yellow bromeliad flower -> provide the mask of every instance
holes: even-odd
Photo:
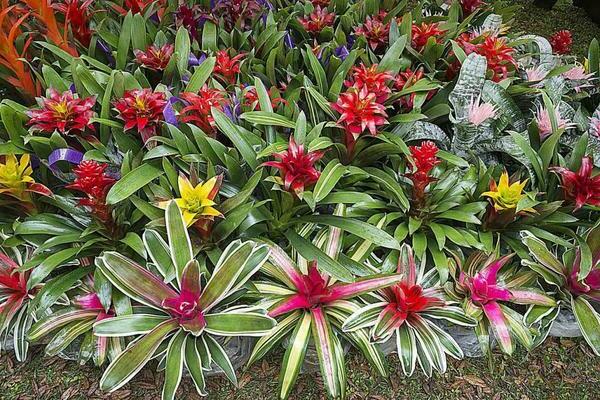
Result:
[[[203,218],[212,220],[215,217],[221,217],[222,215],[218,210],[213,207],[216,203],[213,201],[219,190],[220,184],[220,178],[214,177],[204,182],[200,182],[194,187],[186,176],[180,175],[178,178],[178,184],[181,197],[175,200],[182,212],[184,220],[188,227],[192,225],[198,220]],[[165,210],[169,201],[158,202],[158,206]]]
[[[0,193],[6,193],[18,198],[23,198],[23,194],[31,183],[35,183],[31,175],[33,171],[30,165],[30,158],[29,154],[23,154],[19,161],[15,155],[5,155],[5,162],[0,164]]]
[[[525,196],[523,190],[527,183],[527,179],[522,182],[518,181],[512,184],[509,183],[509,177],[507,172],[504,172],[501,176],[498,185],[493,179],[490,185],[490,191],[482,193],[482,196],[486,196],[492,199],[495,209],[498,211],[517,208],[518,202]]]

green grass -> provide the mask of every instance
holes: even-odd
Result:
[[[600,27],[592,22],[583,9],[572,6],[572,0],[559,0],[554,9],[550,11],[542,9],[533,5],[533,0],[505,0],[506,3],[515,4],[522,6],[522,12],[517,13],[513,27],[515,30],[541,35],[548,38],[557,31],[567,29],[571,31],[573,35],[573,50],[574,54],[583,57],[587,56],[588,46],[593,38],[598,38],[600,41]]]
[[[451,360],[447,373],[428,378],[419,372],[410,378],[404,377],[395,356],[388,357],[391,372],[389,379],[379,378],[357,353],[352,352],[347,356],[348,379],[348,400],[383,400],[397,399],[424,400],[488,399],[493,400],[538,400],[555,399],[592,400],[600,398],[600,364],[582,340],[550,339],[540,348],[528,353],[521,351],[510,358],[499,354],[495,355],[491,372],[486,359],[466,359],[462,361]],[[98,382],[102,370],[89,366],[79,366],[75,362],[52,358],[44,358],[37,347],[27,363],[17,364],[12,356],[4,355],[0,360],[0,398],[5,400],[28,399],[42,400],[57,399],[159,399],[162,385],[162,372],[156,372],[151,368],[145,368],[130,384],[109,396],[98,390]],[[240,388],[236,389],[222,377],[213,377],[208,379],[209,400],[277,400],[277,378],[281,354],[274,354],[266,360],[239,374]],[[325,399],[322,382],[318,374],[306,374],[301,376],[291,398],[306,400]],[[189,378],[184,378],[176,398],[185,400],[199,399]]]

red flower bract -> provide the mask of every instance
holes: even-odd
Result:
[[[423,22],[420,24],[412,24],[412,40],[411,44],[412,48],[419,52],[421,52],[425,47],[430,38],[434,38],[435,43],[438,43],[439,39],[438,36],[445,32],[439,28],[439,23],[428,23]]]
[[[313,12],[308,16],[299,18],[298,21],[305,29],[308,32],[313,35],[318,35],[321,31],[323,29],[328,26],[332,26],[335,17],[335,13],[329,13],[326,8],[322,8],[318,5]]]
[[[271,161],[263,163],[262,165],[278,168],[283,181],[285,190],[295,193],[299,193],[303,192],[305,188],[317,182],[320,176],[320,172],[314,167],[315,163],[322,158],[324,153],[320,151],[305,152],[304,145],[298,145],[291,136],[289,142],[289,147],[285,152],[272,154],[280,161]]]
[[[355,142],[365,129],[368,129],[371,135],[377,135],[377,127],[387,123],[386,117],[385,106],[377,102],[377,94],[368,91],[365,86],[361,90],[351,87],[346,92],[341,94],[337,102],[331,104],[332,108],[341,114],[337,122],[341,126],[346,130],[346,146],[351,153]]]
[[[174,45],[170,44],[166,44],[160,47],[153,45],[149,46],[144,52],[138,49],[134,50],[134,53],[136,58],[136,62],[149,69],[159,71],[165,70],[173,54],[174,49]]]
[[[384,23],[384,19],[387,14],[385,11],[380,11],[380,13],[374,16],[368,16],[363,24],[359,27],[355,28],[355,35],[364,36],[372,50],[376,50],[379,48],[383,48],[389,43],[389,38],[390,22]]]
[[[465,17],[471,14],[485,4],[483,0],[460,0],[460,4],[463,11],[463,14]]]
[[[345,86],[350,87],[354,86],[359,90],[365,88],[370,92],[376,93],[377,98],[376,99],[378,103],[383,103],[388,97],[391,91],[387,84],[389,80],[393,79],[393,76],[388,72],[378,72],[377,69],[378,65],[374,64],[367,68],[363,63],[358,67],[352,67],[352,74],[349,80],[345,81]]]
[[[489,71],[492,71],[492,80],[497,82],[508,77],[508,67],[512,66],[517,69],[517,64],[514,55],[514,49],[506,45],[506,39],[491,35],[492,36],[487,36],[483,42],[478,44],[473,44],[467,41],[462,42],[463,45],[467,54],[474,52],[485,57],[488,64],[487,66]]]
[[[115,108],[119,113],[118,117],[125,122],[124,129],[127,130],[134,128],[139,132],[144,142],[147,142],[151,137],[155,135],[158,125],[163,119],[163,111],[167,101],[164,93],[160,92],[154,92],[150,89],[133,89],[125,92],[123,98],[117,100],[114,104]]]
[[[93,107],[96,101],[96,96],[83,99],[75,98],[71,91],[66,91],[61,94],[51,87],[49,98],[40,98],[41,109],[31,110],[27,112],[30,119],[28,123],[36,130],[47,133],[51,133],[57,130],[64,134],[74,131],[82,132],[87,128],[95,130],[90,121],[94,114]]]
[[[425,187],[435,179],[429,176],[430,171],[441,161],[437,158],[437,153],[439,150],[433,141],[425,141],[419,146],[411,146],[409,147],[414,165],[414,170],[406,175],[413,183],[413,201],[417,207],[421,206],[425,198]]]
[[[561,30],[552,35],[549,39],[550,43],[554,52],[561,55],[570,53],[573,41],[571,32],[568,30]]]
[[[252,87],[244,92],[243,99],[243,105],[250,108],[252,110],[260,110],[260,106],[257,92],[255,87]],[[273,90],[269,89],[268,93],[271,103],[274,108],[278,107],[281,104],[289,104],[284,98],[280,97],[275,97]]]
[[[212,107],[222,110],[227,101],[222,91],[210,88],[205,84],[197,94],[188,92],[184,93],[180,96],[187,104],[181,111],[180,116],[181,120],[186,123],[191,123],[197,126],[207,134],[213,135],[216,133],[214,127],[214,120],[211,113]]]
[[[78,0],[65,0],[61,3],[55,3],[51,6],[56,10],[64,14],[66,24],[70,26],[73,35],[80,43],[86,47],[89,46],[91,38],[92,32],[89,28],[89,24],[91,15],[89,11],[89,6],[92,4],[93,0],[85,0],[81,2]]]
[[[216,60],[214,68],[213,73],[219,76],[227,83],[231,84],[235,83],[237,75],[240,73],[240,66],[241,60],[246,54],[239,54],[233,57],[229,55],[227,50],[219,50],[216,54]]]
[[[600,174],[592,177],[593,167],[592,157],[586,156],[582,159],[580,169],[576,172],[563,167],[553,167],[549,169],[558,174],[561,180],[561,186],[564,191],[565,197],[575,203],[575,210],[579,209],[587,204],[595,206],[600,206]]]
[[[213,14],[218,17],[222,18],[227,28],[230,29],[236,25],[240,26],[241,28],[245,28],[247,23],[257,16],[262,9],[262,7],[257,0],[215,0],[215,5],[213,8]]]
[[[73,171],[76,177],[73,183],[65,187],[86,193],[87,197],[79,201],[80,205],[91,207],[93,214],[101,221],[107,223],[110,219],[110,211],[106,203],[106,196],[108,191],[116,181],[116,180],[106,174],[107,164],[103,164],[92,160],[86,160],[79,164]]]
[[[394,88],[399,91],[410,87],[420,80],[424,78],[424,72],[422,68],[420,68],[416,71],[412,71],[409,67],[403,72],[398,73],[395,79],[394,84]],[[400,97],[399,102],[400,106],[404,108],[409,111],[413,109],[414,105],[414,101],[418,93],[414,92],[407,95]],[[436,91],[434,90],[430,90],[427,95],[426,99],[429,100],[435,95]]]

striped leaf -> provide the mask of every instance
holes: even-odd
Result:
[[[296,326],[290,338],[289,344],[284,356],[281,369],[279,376],[280,395],[280,399],[287,399],[293,386],[294,386],[303,362],[310,337],[312,317],[310,313],[304,313],[300,320],[296,324]]]

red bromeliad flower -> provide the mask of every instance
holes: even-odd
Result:
[[[231,58],[227,50],[219,50],[216,54],[216,60],[214,68],[213,73],[219,76],[227,83],[231,84],[235,83],[237,75],[240,73],[240,64],[242,59],[245,55],[243,52]]]
[[[550,170],[558,174],[560,177],[565,196],[569,200],[574,201],[575,205],[575,211],[587,204],[594,206],[600,206],[600,174],[592,177],[593,167],[593,162],[591,156],[586,156],[582,159],[580,169],[576,172],[563,167],[551,167]]]
[[[119,118],[125,122],[124,129],[127,130],[136,128],[145,144],[152,136],[155,136],[159,123],[164,119],[163,115],[163,111],[167,101],[164,92],[154,92],[150,89],[137,89],[126,91],[123,97],[114,102],[115,109],[119,112]]]
[[[214,120],[211,113],[212,107],[222,110],[227,101],[224,94],[221,90],[210,88],[205,84],[197,94],[188,92],[184,93],[180,96],[187,104],[181,111],[180,116],[182,121],[186,123],[191,123],[197,126],[207,134],[211,135],[215,135]]]
[[[409,147],[414,165],[414,170],[405,175],[413,182],[413,200],[418,209],[422,205],[425,199],[425,190],[428,184],[436,180],[428,175],[434,167],[441,162],[437,157],[437,153],[439,150],[433,141],[425,141],[419,146],[411,146]]]
[[[553,50],[555,53],[561,55],[570,53],[571,51],[573,41],[572,37],[572,33],[568,30],[561,30],[552,35],[549,39]]]
[[[506,353],[511,354],[513,350],[513,343],[511,339],[511,326],[500,302],[510,302],[518,304],[533,304],[545,306],[553,306],[557,304],[555,300],[535,288],[508,286],[498,280],[498,272],[515,254],[511,254],[497,259],[490,255],[482,268],[470,276],[461,269],[457,284],[458,289],[467,295],[467,301],[471,307],[481,308],[490,325],[499,343],[501,349]]]
[[[439,29],[439,23],[432,23],[428,24],[424,22],[420,24],[412,24],[412,40],[411,44],[412,48],[419,52],[422,52],[430,38],[434,39],[435,43],[439,42],[439,36],[446,31]]]
[[[243,29],[253,19],[258,15],[259,15],[263,8],[258,0],[216,0],[212,11],[215,16],[220,18],[224,21],[226,28],[230,29],[238,24]]]
[[[330,0],[311,0],[312,5],[315,7],[326,7],[330,4]]]
[[[332,108],[341,114],[337,122],[340,125],[346,130],[346,144],[349,154],[353,151],[354,144],[360,135],[367,129],[373,136],[377,135],[377,127],[387,123],[386,117],[385,106],[377,102],[377,97],[376,93],[369,92],[365,86],[360,90],[353,88],[349,88],[346,92],[341,94],[337,102],[331,104]]]
[[[108,223],[111,219],[110,210],[106,203],[106,196],[108,191],[116,181],[116,180],[106,174],[107,164],[102,164],[92,160],[86,160],[79,164],[73,171],[76,177],[73,183],[66,186],[66,188],[80,191],[87,195],[87,198],[78,200],[80,205],[91,207],[93,215],[97,217],[101,222]]]
[[[174,52],[174,44],[166,44],[160,47],[153,45],[150,46],[144,51],[137,49],[134,52],[136,58],[136,62],[149,69],[156,71],[160,71],[165,70]]]
[[[61,3],[56,3],[52,4],[52,7],[65,15],[65,23],[70,27],[74,37],[84,46],[88,47],[90,43],[92,32],[89,27],[89,25],[91,14],[88,7],[92,4],[93,0],[85,0],[81,2],[78,0],[65,0]]]
[[[418,282],[417,267],[411,249],[405,245],[402,250],[406,252],[406,263],[400,256],[397,268],[397,274],[402,276],[402,280],[394,285],[380,290],[381,297],[386,305],[379,314],[377,322],[373,328],[373,339],[378,340],[388,338],[399,328],[406,322],[410,324],[422,318],[419,314],[433,308],[445,307],[446,301],[442,299],[443,289],[440,287],[432,287],[424,289]]]
[[[176,12],[176,23],[177,27],[183,26],[190,34],[193,38],[200,39],[200,34],[199,30],[202,25],[203,21],[210,18],[210,17],[206,12],[202,10],[201,6],[196,4],[191,7],[185,4],[181,4],[178,8]]]
[[[252,87],[244,92],[243,99],[243,105],[251,109],[260,111],[260,106],[257,92],[255,87]],[[268,88],[268,94],[273,107],[275,108],[282,104],[288,104],[287,100],[281,97],[275,97],[274,91]]]
[[[268,315],[272,317],[283,315],[298,309],[308,310],[325,307],[329,304],[339,300],[351,298],[366,292],[370,292],[398,281],[399,277],[395,275],[387,276],[379,276],[371,278],[366,278],[362,281],[358,280],[353,283],[338,283],[332,284],[329,276],[320,272],[317,267],[317,261],[312,261],[309,266],[307,274],[303,274],[294,268],[285,271],[295,288],[295,293],[287,296],[270,310]]]
[[[379,48],[385,48],[389,41],[389,37],[390,23],[384,23],[383,20],[387,14],[385,11],[381,11],[378,15],[372,16],[368,16],[363,24],[359,27],[355,28],[355,35],[364,36],[372,50],[375,51]]]
[[[352,67],[352,74],[349,80],[345,81],[345,85],[348,87],[356,87],[359,91],[365,88],[369,92],[376,93],[377,97],[376,99],[378,103],[382,103],[386,101],[391,91],[387,84],[389,80],[393,79],[393,76],[388,72],[378,72],[377,69],[378,65],[374,64],[367,68],[363,63],[358,67]]]
[[[305,17],[298,18],[298,22],[304,27],[307,32],[315,36],[319,34],[324,27],[332,26],[335,18],[335,13],[329,13],[326,8],[322,8],[318,5],[314,10],[309,16]]]
[[[39,100],[41,109],[31,110],[27,112],[30,119],[28,123],[35,130],[47,133],[51,133],[57,130],[62,133],[66,134],[72,131],[81,132],[87,128],[95,130],[90,120],[94,115],[93,107],[96,101],[96,97],[94,96],[83,99],[75,98],[71,91],[66,91],[61,94],[53,88],[49,89],[50,96]]]
[[[463,11],[463,16],[467,16],[471,14],[483,6],[486,3],[482,0],[460,0],[460,4]]]
[[[195,335],[199,335],[203,331],[206,326],[206,322],[202,308],[200,304],[200,299],[202,292],[200,285],[200,276],[197,265],[193,263],[189,263],[185,268],[181,279],[180,292],[178,293],[169,288],[173,295],[164,299],[161,305],[174,318],[175,318],[183,329]]]
[[[506,45],[506,39],[491,35],[486,37],[482,43],[477,44],[473,44],[469,42],[463,42],[466,54],[474,52],[485,57],[488,64],[488,70],[492,72],[492,80],[497,82],[508,77],[508,67],[512,66],[517,69],[517,64],[514,55],[514,49]]]
[[[0,251],[0,336],[5,337],[8,329],[10,329],[12,321],[22,309],[34,296],[39,288],[39,285],[29,289],[27,287],[28,281],[32,270],[22,271],[19,270],[19,265]]]
[[[394,84],[394,88],[399,91],[408,88],[412,86],[420,80],[424,78],[424,73],[423,68],[420,68],[416,71],[412,71],[409,67],[403,72],[398,73],[395,79]],[[414,105],[414,101],[416,97],[417,93],[412,93],[397,99],[401,107],[409,111],[413,109]],[[434,96],[436,92],[434,89],[428,92],[426,99],[429,100]]]
[[[297,194],[303,192],[305,188],[317,182],[320,176],[320,172],[313,165],[323,157],[324,152],[320,151],[305,152],[304,145],[297,145],[292,135],[290,137],[288,149],[284,152],[280,153],[274,153],[273,156],[281,161],[269,161],[262,164],[262,166],[271,166],[279,169],[284,188],[286,190]]]

